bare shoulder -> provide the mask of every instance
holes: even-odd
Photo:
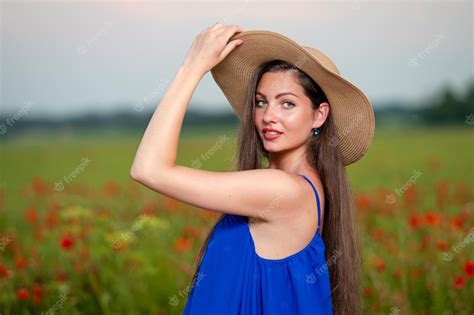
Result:
[[[158,173],[135,179],[151,189],[168,196],[199,208],[257,218],[264,221],[280,220],[295,215],[293,208],[298,205],[302,195],[302,187],[304,179],[300,176],[276,169],[259,169],[239,171],[220,172],[208,171],[178,165],[162,170]]]

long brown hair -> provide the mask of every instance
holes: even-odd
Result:
[[[331,110],[325,122],[320,128],[320,136],[309,138],[306,155],[309,163],[318,173],[324,186],[325,204],[322,232],[325,248],[325,255],[327,268],[330,277],[332,305],[334,314],[360,314],[362,310],[360,278],[362,261],[360,242],[356,225],[356,215],[352,192],[348,181],[337,141]],[[317,83],[294,65],[283,60],[274,60],[263,64],[255,71],[247,91],[246,105],[239,131],[237,153],[233,170],[238,171],[262,168],[262,162],[268,162],[268,153],[264,148],[255,126],[253,111],[255,107],[255,92],[259,81],[264,73],[281,71],[295,76],[303,88],[307,97],[311,100],[313,109],[318,109],[320,103],[329,101]],[[194,282],[209,240],[217,224],[223,219],[226,214],[221,212],[216,219],[214,225],[202,245],[196,258],[193,278]]]

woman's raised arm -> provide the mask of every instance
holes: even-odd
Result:
[[[241,29],[237,26],[224,26],[218,23],[197,36],[185,60],[154,113],[138,148],[130,173],[133,178],[153,190],[197,207],[221,212],[237,214],[258,218],[265,221],[284,220],[299,214],[295,206],[301,198],[303,180],[298,176],[276,169],[263,169],[234,172],[213,172],[176,165],[176,159],[180,132],[187,107],[193,93],[203,75],[217,64],[234,48],[241,42],[236,40],[228,42],[232,35]]]

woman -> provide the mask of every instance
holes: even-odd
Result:
[[[153,190],[197,207],[217,211],[220,215],[201,248],[184,314],[357,314],[361,312],[359,276],[361,262],[351,193],[344,167],[358,160],[366,153],[374,133],[374,117],[371,105],[364,93],[342,77],[333,62],[317,49],[301,46],[283,35],[267,31],[243,31],[240,26],[218,23],[202,31],[195,39],[190,50],[152,117],[139,146],[131,171],[132,177]],[[188,103],[201,78],[210,71],[241,121],[236,168],[230,172],[213,172],[176,165],[179,134]]]

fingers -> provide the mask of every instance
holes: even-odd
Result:
[[[241,44],[242,43],[238,41],[240,40],[233,40],[225,46],[224,50],[222,51],[220,56],[220,60],[224,59],[235,47]]]
[[[216,23],[208,28],[207,29],[207,30],[215,32],[218,35],[220,35],[230,29],[235,28],[237,32],[242,32],[243,30],[240,26],[236,25],[227,25],[221,22],[216,22]]]
[[[211,25],[210,30],[214,30],[222,27],[225,26],[222,22],[217,22],[212,26]]]
[[[216,35],[225,37],[226,39],[227,40],[234,35],[234,33],[244,32],[243,28],[237,25],[229,25],[215,30]]]
[[[206,32],[215,30],[223,26],[224,24],[220,22],[216,22],[216,23],[204,29],[203,29],[202,33],[205,33]]]

